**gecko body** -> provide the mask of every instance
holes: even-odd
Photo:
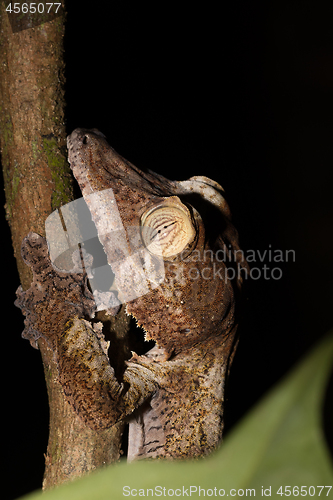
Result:
[[[19,288],[17,304],[26,316],[24,336],[35,345],[40,335],[50,343],[58,362],[60,382],[69,401],[88,426],[94,429],[106,429],[120,420],[129,420],[128,459],[196,457],[206,455],[217,447],[222,437],[225,381],[237,342],[238,312],[237,303],[247,265],[240,257],[237,233],[230,220],[230,212],[220,185],[205,177],[193,177],[186,181],[171,181],[150,171],[143,172],[123,158],[110,147],[103,134],[96,130],[76,129],[68,138],[69,162],[89,209],[108,262],[112,269],[119,292],[120,301],[125,302],[126,311],[144,331],[146,341],[153,340],[156,345],[143,355],[132,352],[119,377],[110,363],[101,325],[93,321],[95,310],[93,296],[88,286],[85,272],[64,273],[52,266],[44,239],[32,232],[22,243],[22,257],[33,270],[34,280],[30,289],[24,292]],[[154,275],[163,267],[163,279],[144,283],[141,276]],[[107,193],[110,201],[96,203],[95,193]]]

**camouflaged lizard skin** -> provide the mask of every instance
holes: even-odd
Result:
[[[196,228],[195,246],[186,254],[165,259],[165,279],[158,287],[126,304],[126,310],[145,331],[146,339],[155,340],[155,347],[141,357],[135,354],[127,361],[122,380],[118,381],[110,364],[100,325],[93,325],[89,320],[94,312],[92,297],[86,285],[86,275],[73,273],[64,275],[53,268],[48,256],[46,242],[37,235],[31,234],[23,241],[22,254],[27,264],[31,266],[34,274],[34,282],[27,292],[18,291],[17,304],[26,316],[26,327],[23,335],[34,344],[39,335],[45,337],[53,348],[58,361],[60,381],[70,402],[89,427],[96,429],[107,428],[122,419],[129,419],[128,459],[165,457],[170,458],[196,457],[206,455],[216,448],[221,441],[223,426],[224,389],[225,381],[236,344],[237,318],[236,304],[242,284],[241,272],[233,279],[227,279],[227,266],[247,270],[247,264],[239,256],[238,235],[230,221],[230,212],[220,185],[205,177],[195,177],[183,182],[170,181],[152,172],[143,172],[124,159],[113,150],[98,130],[76,129],[68,138],[69,162],[85,199],[92,193],[112,188],[124,227],[139,227],[142,214],[172,196],[187,206]],[[114,262],[114,246],[108,235],[99,230],[101,215],[92,207],[90,211],[109,262],[117,278],[122,279]],[[230,262],[217,257],[219,251],[227,255]],[[112,213],[105,213],[105,217],[112,217]],[[197,271],[193,279],[193,267]]]

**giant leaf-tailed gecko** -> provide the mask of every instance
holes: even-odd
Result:
[[[86,425],[96,430],[108,428],[121,420],[129,419],[128,459],[151,458],[189,458],[207,455],[219,445],[222,437],[225,382],[237,343],[238,299],[247,267],[239,248],[237,233],[230,220],[230,211],[220,185],[205,177],[193,177],[186,181],[171,181],[151,171],[143,172],[115,152],[98,130],[75,129],[68,139],[69,163],[86,201],[109,263],[121,291],[137,287],[128,281],[131,274],[160,262],[164,265],[164,279],[141,295],[136,290],[133,299],[126,302],[126,310],[145,331],[145,340],[153,340],[156,345],[142,356],[132,352],[132,357],[126,361],[121,379],[117,378],[109,360],[100,322],[94,324],[95,302],[87,283],[87,275],[74,266],[70,274],[57,269],[50,260],[46,240],[32,232],[23,240],[22,257],[33,270],[34,281],[25,293],[19,287],[17,303],[26,316],[23,336],[36,346],[39,337],[44,337],[54,351],[58,364],[60,380],[67,398]],[[115,219],[111,206],[102,208],[91,202],[91,195],[109,189],[117,206],[116,217],[121,220],[123,231],[105,232],[105,221]],[[136,253],[132,255],[128,233],[131,228],[138,228]],[[125,254],[130,255],[132,268],[124,272],[119,263]],[[146,249],[149,258],[143,263],[140,248]]]

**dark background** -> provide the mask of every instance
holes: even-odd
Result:
[[[226,411],[227,430],[331,328],[332,282],[333,272],[332,205],[333,59],[333,4],[290,0],[261,3],[240,1],[217,4],[188,4],[187,8],[168,3],[149,3],[150,9],[122,1],[122,7],[100,3],[68,2],[67,32],[65,42],[66,66],[67,130],[69,134],[76,126],[101,129],[115,149],[138,167],[151,169],[171,179],[183,180],[193,175],[205,175],[221,183],[225,189],[244,250],[293,249],[297,253],[295,262],[282,263],[283,276],[281,280],[254,279],[249,286],[247,305],[241,331],[241,340],[231,373]],[[41,486],[48,431],[48,405],[40,355],[21,337],[23,318],[13,303],[19,282],[11,247],[10,233],[2,211],[3,290],[2,403],[5,422],[3,429],[6,498],[11,499]],[[271,268],[277,266],[266,259],[265,264]],[[251,265],[262,268],[263,262]],[[330,419],[327,406],[326,423]]]

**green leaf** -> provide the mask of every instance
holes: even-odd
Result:
[[[286,486],[297,487],[292,497],[302,490],[308,496],[318,496],[319,492],[318,486],[329,486],[333,484],[333,467],[323,434],[321,416],[324,392],[333,362],[333,331],[325,339],[274,388],[268,394],[234,429],[228,436],[220,450],[208,458],[195,461],[178,462],[146,461],[129,464],[123,462],[98,471],[79,480],[43,494],[43,500],[107,500],[137,496],[150,497],[163,497],[174,496],[199,498],[199,487],[201,488],[200,497],[207,496],[218,497],[225,492],[224,496],[262,496],[262,487],[266,490],[270,488],[271,498],[283,498],[277,492],[282,485],[282,493]],[[29,500],[40,499],[41,492],[28,496]],[[321,496],[326,497],[328,492],[327,488],[322,491]],[[333,497],[333,487],[328,497]],[[315,486],[315,490],[309,490],[309,486]]]

